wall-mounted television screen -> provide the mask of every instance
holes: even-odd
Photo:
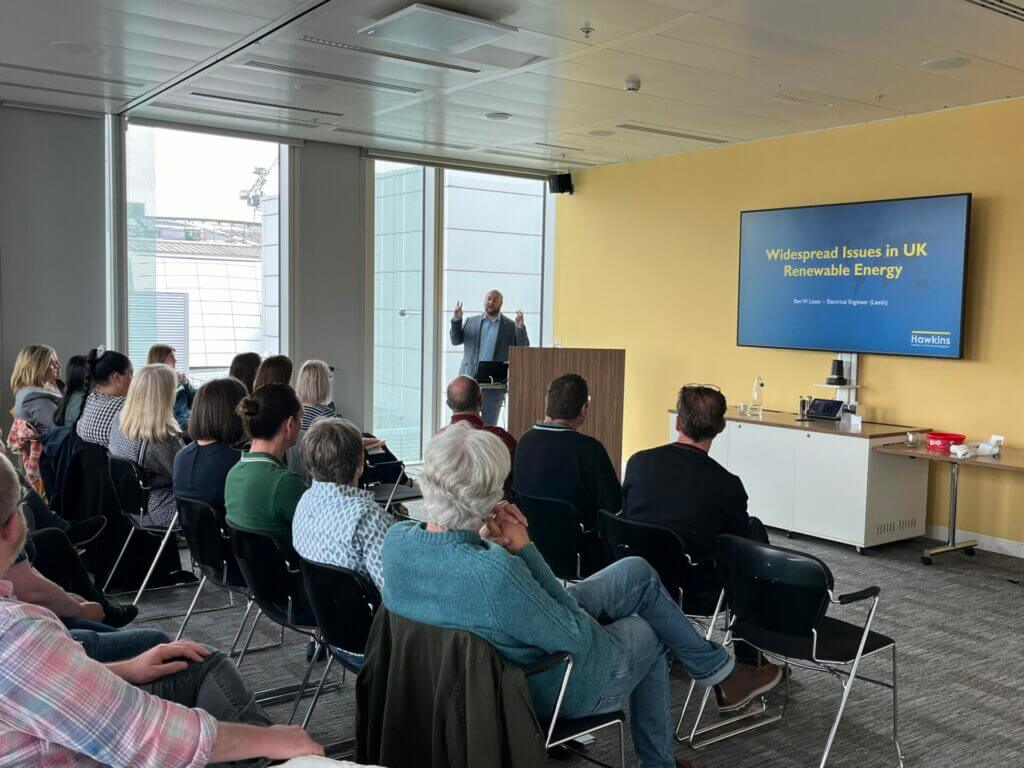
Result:
[[[741,212],[737,345],[747,346],[953,358],[962,357],[965,284],[971,194],[961,194]]]

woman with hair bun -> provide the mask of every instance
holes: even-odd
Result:
[[[225,501],[228,521],[244,528],[266,532],[282,543],[291,546],[291,524],[299,499],[307,488],[300,477],[289,469],[284,461],[287,450],[297,442],[301,430],[302,405],[292,388],[286,384],[270,383],[257,388],[252,394],[242,399],[237,409],[246,433],[252,442],[250,449],[228,473],[225,485]]]
[[[133,375],[132,363],[126,355],[113,350],[106,350],[103,346],[90,350],[86,359],[88,385],[90,389],[76,427],[77,434],[83,440],[106,448],[109,444],[111,426],[123,407]]]

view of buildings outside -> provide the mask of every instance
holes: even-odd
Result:
[[[279,144],[131,124],[126,139],[128,254],[128,353],[136,366],[144,364],[149,347],[156,342],[169,344],[177,350],[178,367],[198,383],[225,374],[235,353],[253,351],[263,355],[276,354],[280,347],[280,265],[278,212]]]
[[[429,211],[425,217],[424,168],[379,160],[375,165],[375,282],[373,414],[373,433],[388,440],[391,449],[404,461],[419,461],[424,438],[451,419],[445,403],[445,385],[458,374],[463,349],[452,346],[447,334],[455,303],[462,300],[467,318],[482,311],[484,294],[495,287],[505,295],[504,312],[510,317],[522,308],[533,345],[540,345],[543,292],[545,217],[545,182],[491,174],[447,170],[443,172],[444,207],[440,305],[424,295],[424,269],[434,272],[435,264],[424,264],[424,242],[433,241],[435,224]],[[440,385],[427,399],[437,401],[438,424],[423,424],[423,387],[434,388],[434,360],[424,362],[424,317],[427,312],[426,333],[440,327],[438,370]]]

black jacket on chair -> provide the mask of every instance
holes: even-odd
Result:
[[[367,645],[365,663],[357,679],[356,761],[394,768],[531,768],[547,766],[544,735],[535,716],[523,671],[505,660],[485,639],[465,631],[441,628],[415,622],[381,608],[376,615]]]

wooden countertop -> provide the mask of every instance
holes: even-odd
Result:
[[[735,408],[729,407],[726,416],[727,421],[757,424],[820,433],[865,438],[884,438],[904,435],[908,432],[931,432],[931,427],[926,428],[864,421],[860,427],[852,428],[843,425],[842,421],[835,421],[816,419],[800,421],[794,413],[764,410],[759,418],[755,418],[740,414]],[[675,409],[670,409],[668,413],[675,413]]]
[[[923,446],[909,446],[904,443],[894,444],[874,447],[874,450],[883,453],[957,464],[974,465],[1017,472],[1024,472],[1024,450],[1017,448],[1004,448],[999,456],[973,456],[966,458],[960,458],[948,452],[932,451]]]

